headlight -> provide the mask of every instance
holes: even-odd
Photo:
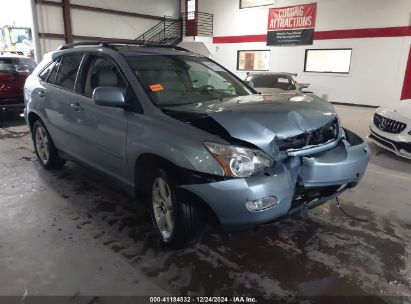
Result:
[[[345,139],[346,135],[345,137],[345,132],[340,119],[338,115],[336,115],[337,120],[339,128],[339,134],[341,134],[341,138]]]
[[[258,150],[240,147],[226,145],[208,142],[205,142],[205,146],[224,169],[225,175],[237,177],[248,177],[255,173],[263,171],[264,169],[273,165],[274,163],[273,159],[263,152]]]

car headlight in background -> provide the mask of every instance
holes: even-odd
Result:
[[[204,142],[205,146],[222,167],[224,169],[225,175],[236,177],[247,177],[252,175],[255,173],[263,171],[265,168],[270,167],[274,164],[274,160],[266,154],[259,150],[234,146],[214,143],[210,142]]]

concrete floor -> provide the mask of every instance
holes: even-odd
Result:
[[[349,213],[368,219],[368,223],[357,222],[347,217],[338,210],[334,201],[311,211],[308,218],[293,218],[262,228],[257,231],[231,235],[216,229],[210,229],[203,242],[193,248],[173,252],[161,246],[152,229],[147,210],[116,190],[104,179],[70,162],[62,171],[46,172],[36,160],[26,126],[20,117],[0,115],[0,129],[0,295],[225,295],[249,295],[270,297],[274,295],[308,296],[319,295],[411,295],[411,161],[399,158],[372,145],[372,159],[365,177],[360,185],[342,196],[343,205]],[[346,127],[366,136],[372,109],[338,106],[337,109]]]

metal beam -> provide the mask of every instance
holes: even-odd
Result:
[[[138,18],[142,18],[156,20],[161,20],[165,17],[161,16],[158,16],[146,14],[137,13],[117,10],[109,9],[102,8],[76,4],[69,4],[69,5],[72,9],[76,9],[95,12],[100,13],[104,13],[118,15]],[[61,7],[64,4],[60,2],[51,1],[47,0],[35,0],[35,3],[42,5],[57,6]]]
[[[75,40],[88,41],[92,41],[109,42],[113,41],[125,43],[135,43],[135,39],[129,39],[109,38],[105,37],[87,36],[74,35],[71,37]],[[65,37],[66,38],[64,34],[48,33],[39,33],[39,38],[44,39],[48,39],[65,40]]]
[[[71,4],[70,7],[74,9],[76,9],[90,11],[94,12],[111,14],[124,16],[140,18],[151,19],[157,20],[161,20],[165,17],[146,14],[137,13],[122,11],[110,9],[101,8],[75,4]]]
[[[61,7],[63,4],[60,2],[51,1],[45,0],[35,0],[35,3],[38,4],[44,5],[55,6]]]
[[[73,43],[72,23],[71,22],[70,2],[70,0],[62,0],[63,16],[64,27],[65,37],[66,43]]]
[[[65,38],[66,38],[64,34],[48,33],[43,33],[39,32],[38,34],[39,38],[44,39],[54,39],[65,40]]]

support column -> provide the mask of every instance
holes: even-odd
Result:
[[[73,43],[73,37],[72,28],[71,17],[70,4],[70,0],[62,0],[63,16],[64,26],[64,30],[66,43]]]
[[[29,0],[30,2],[32,21],[32,35],[34,50],[34,58],[36,62],[40,62],[42,59],[42,52],[40,44],[40,39],[38,33],[39,33],[38,28],[38,17],[37,10],[35,2],[35,0]]]

